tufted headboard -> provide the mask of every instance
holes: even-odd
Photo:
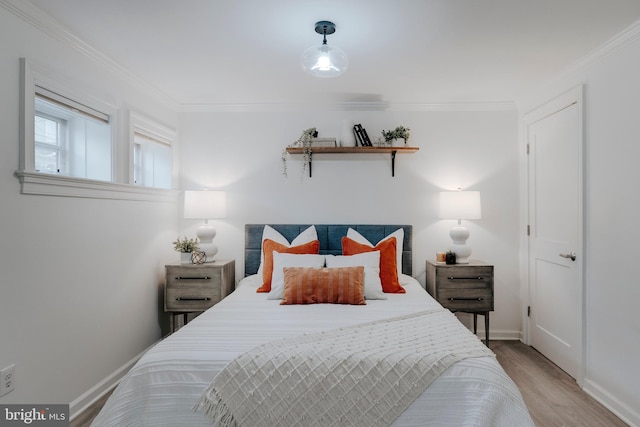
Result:
[[[354,225],[314,224],[320,243],[320,253],[338,255],[342,254],[341,238],[346,235],[349,228],[356,230],[374,245],[388,235],[400,228],[404,228],[404,236],[402,260],[402,274],[412,275],[412,225]],[[259,267],[263,229],[266,224],[245,224],[245,276],[256,274]],[[289,242],[312,224],[268,224],[283,235]]]

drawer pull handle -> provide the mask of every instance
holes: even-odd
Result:
[[[180,297],[176,298],[176,301],[208,301],[211,299],[208,297]]]
[[[453,280],[451,281],[458,280],[466,280],[464,281],[473,280],[483,280],[485,279],[481,276],[478,276],[474,277],[448,277],[448,280]]]
[[[447,300],[452,301],[482,301],[485,299],[481,297],[451,297]]]
[[[202,277],[183,277],[179,276],[174,279],[176,280],[210,280],[210,277],[206,276]]]

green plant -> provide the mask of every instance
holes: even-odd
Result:
[[[311,142],[313,138],[317,137],[318,133],[315,127],[304,130],[299,138],[294,142],[284,149],[281,154],[281,158],[283,170],[283,174],[285,177],[288,176],[287,171],[287,165],[288,153],[286,148],[291,147],[303,147],[303,166],[302,171],[303,177],[307,166],[309,164],[311,157]]]
[[[199,241],[195,238],[189,239],[185,236],[182,240],[179,236],[174,242],[172,242],[174,246],[174,250],[183,253],[191,253],[197,250]]]
[[[390,142],[394,139],[403,139],[408,142],[410,135],[410,129],[403,126],[399,126],[392,130],[382,130],[382,135],[386,142]]]

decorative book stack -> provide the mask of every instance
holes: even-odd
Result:
[[[334,138],[312,138],[311,141],[311,147],[336,147],[337,145],[335,136]]]
[[[371,140],[370,139],[366,131],[362,126],[361,124],[357,124],[355,125],[354,126],[354,132],[356,139],[357,143],[364,147],[368,146],[372,146]]]

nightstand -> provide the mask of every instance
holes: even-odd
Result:
[[[164,311],[171,313],[171,332],[175,331],[175,314],[183,314],[185,325],[187,321],[187,314],[204,311],[220,301],[235,289],[235,260],[215,260],[214,262],[202,264],[165,265],[166,277],[165,286]]]
[[[428,292],[444,307],[454,312],[459,311],[473,314],[474,326],[474,334],[477,333],[477,314],[484,315],[486,345],[489,346],[489,312],[494,310],[494,266],[478,261],[471,261],[467,264],[442,264],[427,260],[426,265],[426,287]]]

